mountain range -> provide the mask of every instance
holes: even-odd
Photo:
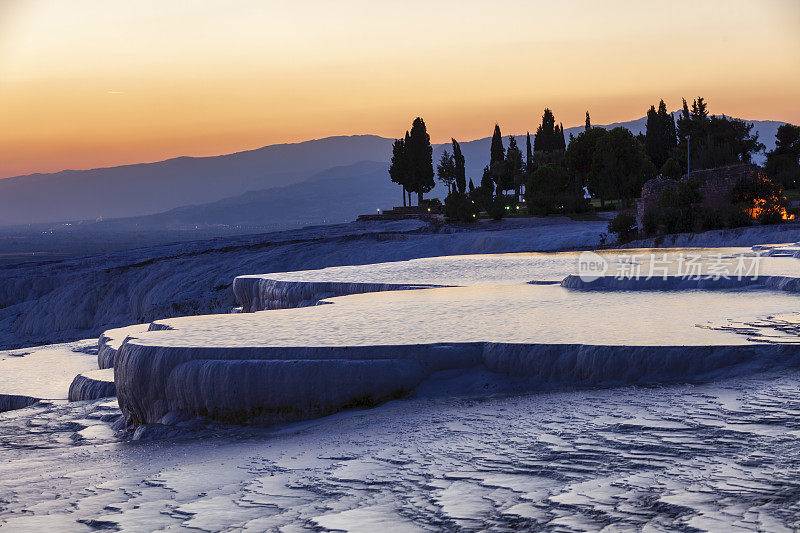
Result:
[[[227,155],[204,157],[181,157],[159,162],[86,170],[67,170],[54,173],[19,176],[0,180],[0,226],[49,224],[70,221],[84,221],[87,227],[101,226],[113,230],[208,228],[215,226],[276,229],[352,220],[355,216],[400,204],[403,198],[399,187],[389,180],[387,172],[393,139],[370,135],[332,137],[298,143],[273,145]],[[491,138],[486,138],[460,143],[466,162],[467,176],[477,183],[488,160]],[[768,149],[773,148],[775,134],[782,121],[753,121],[754,129]],[[600,126],[608,129],[618,126],[626,127],[636,134],[645,132],[646,117],[631,121]],[[449,144],[433,145],[435,162]],[[565,129],[565,135],[581,133],[583,126]],[[443,187],[439,185],[431,192],[432,196],[444,196]],[[516,140],[524,152],[525,136],[519,134]]]

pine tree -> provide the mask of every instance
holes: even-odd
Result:
[[[588,110],[586,111],[585,124],[585,131],[587,131],[591,128],[591,124],[590,117]]]
[[[673,151],[673,155],[680,163],[685,172],[687,165],[687,152],[690,152],[690,167],[692,171],[717,167],[739,163],[749,163],[753,154],[764,148],[758,140],[758,133],[753,131],[753,125],[740,120],[727,117],[710,115],[707,104],[701,96],[692,103],[691,113],[685,100],[682,114],[677,121],[677,135],[678,149]],[[668,129],[670,124],[665,119]]]
[[[466,189],[465,162],[465,159],[461,151],[459,143],[453,138],[451,139],[455,169],[455,181],[456,189],[459,193],[464,194]]]
[[[699,97],[693,102],[692,109],[692,116],[697,120],[702,120],[706,119],[709,115],[707,105],[704,101],[703,97]]]
[[[417,193],[418,197],[418,205],[422,204],[424,193],[428,192],[435,186],[432,156],[432,149],[424,121],[421,117],[417,117],[413,122],[408,142],[406,145],[408,157],[410,190]]]

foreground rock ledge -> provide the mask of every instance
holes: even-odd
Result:
[[[115,378],[119,404],[129,424],[136,425],[167,422],[174,413],[209,417],[220,421],[270,423],[308,419],[327,415],[349,407],[373,405],[406,393],[437,371],[462,369],[466,372],[482,367],[491,372],[523,378],[531,390],[548,390],[578,387],[705,381],[767,370],[800,366],[800,352],[795,346],[770,344],[699,346],[611,346],[560,344],[457,343],[381,346],[319,347],[184,347],[147,345],[129,337],[120,347],[115,366]]]

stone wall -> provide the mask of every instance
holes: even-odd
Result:
[[[703,196],[702,207],[721,207],[729,202],[729,194],[734,185],[743,178],[760,172],[758,166],[750,164],[739,164],[705,170],[693,171],[690,176],[684,175],[680,181],[695,180],[700,181],[700,191]],[[641,230],[644,213],[651,208],[657,206],[662,193],[665,187],[675,181],[667,178],[656,178],[644,183],[641,198],[637,200],[637,225]]]

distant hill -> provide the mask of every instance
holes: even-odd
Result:
[[[157,213],[184,205],[204,203],[250,191],[291,184],[306,180],[314,174],[335,166],[348,165],[364,160],[389,161],[392,140],[370,135],[334,137],[292,144],[281,144],[227,155],[208,157],[181,157],[160,162],[86,170],[69,170],[48,174],[36,174],[0,179],[0,224],[24,224],[73,220],[94,220],[99,217],[124,217]]]
[[[134,229],[148,230],[155,229],[175,230],[200,229],[223,226],[244,230],[253,229],[283,229],[315,224],[328,224],[352,221],[361,213],[374,213],[379,208],[384,208],[402,202],[401,189],[387,178],[387,162],[363,161],[350,165],[335,167],[313,175],[308,180],[290,185],[249,192],[206,204],[180,207],[163,213],[138,217],[105,220],[99,223],[87,224],[87,228],[123,231]]]
[[[0,180],[0,226],[98,219],[127,219],[112,223],[124,227],[187,227],[195,225],[251,225],[275,227],[294,227],[310,223],[338,222],[352,219],[357,214],[401,204],[402,194],[398,186],[390,182],[386,172],[393,140],[371,135],[334,137],[291,144],[283,144],[227,155],[208,157],[182,157],[160,162],[81,171],[71,170],[48,174],[34,174]],[[467,177],[478,183],[484,166],[489,162],[489,137],[460,143],[466,160]],[[755,120],[755,130],[768,149],[773,149],[776,130],[783,122]],[[605,128],[626,127],[636,134],[645,132],[646,117],[635,120],[600,126]],[[434,145],[434,162],[449,144]],[[439,184],[429,195],[443,197],[447,192]],[[579,134],[584,126],[565,129],[566,136]],[[517,140],[524,153],[525,136],[517,135]],[[755,162],[763,162],[763,155],[756,155]]]

